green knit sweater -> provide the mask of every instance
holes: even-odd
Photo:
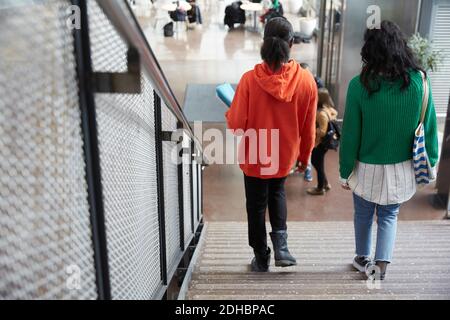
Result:
[[[419,124],[422,104],[423,88],[420,72],[410,71],[411,83],[407,89],[401,90],[402,81],[400,80],[394,82],[382,81],[380,91],[369,96],[368,92],[362,84],[359,75],[352,80],[349,85],[347,96],[340,152],[340,174],[342,179],[347,179],[353,170],[356,160],[369,164],[394,164],[412,159],[412,149],[415,130]],[[434,104],[430,90],[429,102],[425,120],[425,139],[426,149],[432,166],[435,166],[438,160],[438,145],[436,116]]]

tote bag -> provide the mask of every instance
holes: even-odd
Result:
[[[414,168],[416,184],[419,186],[424,186],[428,184],[435,179],[434,173],[431,167],[428,156],[426,151],[425,142],[425,130],[424,121],[428,106],[429,94],[429,89],[428,82],[424,73],[421,72],[423,84],[423,88],[424,94],[422,100],[422,108],[419,126],[417,128],[415,132],[413,148],[413,154]]]

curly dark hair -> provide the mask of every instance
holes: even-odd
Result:
[[[362,49],[361,53],[363,64],[361,75],[361,82],[368,91],[370,95],[380,90],[381,80],[395,81],[401,79],[403,82],[401,89],[404,90],[408,88],[410,84],[410,79],[409,72],[412,70],[419,70],[425,72],[420,65],[414,53],[408,45],[406,37],[398,25],[390,21],[382,21],[381,28],[367,29],[364,36],[365,43]]]

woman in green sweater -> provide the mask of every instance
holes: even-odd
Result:
[[[347,97],[340,152],[340,172],[343,189],[353,190],[355,213],[354,217],[356,256],[353,262],[354,267],[370,276],[374,275],[384,280],[387,265],[391,262],[397,229],[397,217],[401,204],[409,200],[416,191],[412,152],[414,134],[420,120],[424,90],[423,85],[423,78],[426,74],[419,65],[415,56],[407,44],[406,37],[395,23],[383,20],[380,29],[368,29],[365,34],[365,43],[361,52],[363,63],[362,73],[350,82]],[[432,167],[436,165],[438,158],[437,123],[433,99],[431,93],[428,98],[428,107],[424,121],[426,150]],[[371,238],[373,219],[376,212],[378,226],[375,259],[371,259]]]

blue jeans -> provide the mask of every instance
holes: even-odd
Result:
[[[378,227],[377,234],[377,239],[375,257],[375,261],[391,262],[395,242],[397,227],[397,218],[401,204],[389,205],[380,205],[365,200],[355,194],[353,194],[355,213],[354,220],[356,251],[356,255],[360,256],[371,257],[372,226],[375,212],[376,210]]]

